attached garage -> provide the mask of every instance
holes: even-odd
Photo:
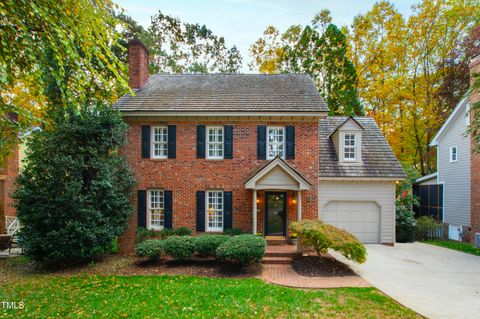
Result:
[[[380,243],[380,207],[374,202],[348,201],[331,201],[326,206],[324,210],[324,221],[337,227],[348,231],[355,235],[358,239],[364,243]]]
[[[319,176],[318,199],[318,218],[328,223],[352,233],[363,243],[393,244],[395,240],[395,208],[396,182],[405,178],[402,167],[396,158],[374,119],[366,117],[329,117],[319,121]]]
[[[395,233],[395,183],[391,181],[390,182],[344,181],[321,181],[319,184],[319,219],[337,227],[348,231],[355,235],[362,243],[382,243],[389,244],[394,243]]]

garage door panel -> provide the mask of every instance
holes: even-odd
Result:
[[[351,216],[350,212],[339,211],[337,214],[337,219],[340,221],[345,222],[349,222],[351,220]]]
[[[351,215],[351,219],[349,219],[353,222],[360,222],[364,223],[363,222],[365,218],[365,216],[360,212],[356,212],[358,213],[352,213]]]
[[[356,232],[363,232],[364,230],[364,224],[362,223],[358,223],[352,222],[350,227],[351,231],[355,233]]]
[[[346,201],[331,201],[324,207],[324,221],[327,223],[350,232],[359,240],[364,243],[380,243],[380,207],[374,202]]]

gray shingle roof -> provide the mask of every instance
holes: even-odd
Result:
[[[401,166],[381,132],[373,118],[365,117],[353,117],[364,129],[362,137],[362,163],[358,163],[348,164],[339,162],[337,153],[330,134],[348,118],[344,117],[328,117],[319,121],[319,177],[358,177],[381,178],[394,178],[403,179],[405,174]]]
[[[311,78],[305,74],[287,74],[271,75],[249,74],[183,74],[181,75],[152,75],[146,85],[137,91],[134,97],[129,94],[123,96],[115,105],[123,112],[138,111],[193,112],[197,111],[244,112],[328,112],[327,106],[319,94]]]

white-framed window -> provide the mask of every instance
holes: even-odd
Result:
[[[450,162],[456,162],[458,157],[457,150],[457,146],[455,145],[450,147]]]
[[[280,156],[281,158],[285,158],[285,127],[277,127],[271,126],[273,127],[267,127],[267,159],[272,159],[276,157],[276,156]]]
[[[346,161],[353,161],[357,160],[357,145],[356,134],[354,133],[344,133],[343,140],[343,159]]]
[[[214,190],[216,191],[207,191],[206,202],[206,231],[219,232],[223,231],[223,216],[224,210],[223,195],[223,191]]]
[[[148,191],[148,210],[147,223],[148,229],[159,230],[163,229],[164,225],[164,191],[160,189],[153,189]]]
[[[224,159],[224,128],[221,126],[210,126],[212,127],[207,127],[206,132],[206,142],[207,140],[206,155],[207,159]]]
[[[152,143],[152,158],[167,158],[168,154],[167,141],[168,143],[168,130],[166,126],[160,126],[158,127],[153,127],[152,130],[152,135],[151,139]]]

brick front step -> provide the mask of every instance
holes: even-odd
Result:
[[[301,253],[296,251],[287,251],[289,250],[283,251],[272,251],[268,249],[267,248],[265,255],[265,257],[290,257],[292,258],[301,255]]]
[[[267,256],[262,258],[262,264],[291,264],[292,262],[292,258],[290,257],[269,257]]]

